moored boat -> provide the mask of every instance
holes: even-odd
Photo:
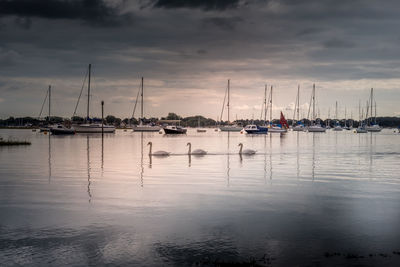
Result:
[[[267,134],[268,132],[268,128],[265,126],[249,125],[247,125],[244,129],[244,131],[248,134]]]
[[[107,125],[100,123],[86,123],[84,124],[79,124],[73,125],[74,128],[76,133],[114,133],[115,131],[115,127],[111,125]],[[90,116],[90,95],[91,69],[91,64],[89,64],[88,69],[88,92],[87,97],[88,95],[87,104],[87,114],[86,119],[87,121],[91,121]],[[76,109],[79,103],[79,100],[82,93],[82,91],[81,90],[81,94],[79,96],[78,101],[73,115],[74,117],[76,113]],[[83,90],[84,86],[82,89]]]
[[[187,129],[180,126],[170,125],[163,127],[163,129],[166,135],[167,134],[186,134],[187,130]]]
[[[50,129],[51,134],[56,135],[70,135],[75,134],[75,129],[73,128],[68,128],[63,125],[59,124],[58,125],[52,126]]]

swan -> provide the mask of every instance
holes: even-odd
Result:
[[[148,144],[150,147],[149,152],[149,156],[169,156],[170,154],[170,152],[162,151],[157,151],[153,153],[152,152],[152,142],[148,142],[147,146]]]
[[[244,144],[240,143],[237,145],[240,146],[239,154],[241,155],[244,154],[248,155],[252,155],[256,153],[256,151],[251,149],[247,149],[243,150],[243,145]]]
[[[203,155],[207,154],[207,151],[205,151],[201,149],[195,149],[192,153],[191,148],[191,144],[190,142],[186,144],[188,145],[186,146],[189,146],[188,155]]]

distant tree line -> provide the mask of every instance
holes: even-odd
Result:
[[[83,117],[75,116],[71,118],[64,118],[56,116],[40,118],[28,117],[17,117],[19,118],[10,117],[6,119],[0,119],[0,127],[38,127],[47,125],[60,123],[68,125],[85,123],[86,119]],[[213,127],[221,125],[227,125],[228,121],[220,121],[218,122],[210,118],[207,118],[199,115],[195,116],[184,117],[180,116],[175,113],[168,113],[167,117],[156,118],[154,117],[141,119],[144,124],[152,123],[157,124],[161,120],[180,120],[180,125],[187,127],[207,127]],[[112,115],[109,115],[104,118],[104,123],[118,127],[126,127],[139,124],[141,122],[136,118],[123,118],[125,119],[118,118]],[[400,127],[400,117],[376,117],[376,123],[383,127]],[[250,124],[262,125],[269,124],[269,121],[265,122],[262,120],[257,120],[243,119],[232,122],[244,126]],[[325,120],[317,119],[324,127],[329,123],[332,128],[336,125],[336,120]],[[349,126],[358,127],[358,121],[350,120],[346,120],[346,125]],[[301,122],[305,125],[310,125],[311,121],[307,119],[302,119]],[[101,118],[91,118],[91,121],[101,122]],[[345,126],[345,120],[343,119],[338,122],[341,126]],[[272,120],[272,124],[279,124],[279,119]],[[293,121],[289,119],[287,124],[292,125]]]

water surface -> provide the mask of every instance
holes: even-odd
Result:
[[[215,132],[212,128],[203,134],[190,129],[186,136],[167,136],[157,133],[135,133],[119,130],[115,134],[101,135],[50,136],[28,130],[0,130],[0,136],[32,141],[32,146],[0,147],[0,266],[28,265],[33,266],[53,265],[57,266],[106,265],[177,266],[250,264],[264,266],[400,266],[400,135],[386,129],[380,133],[356,134],[350,131],[319,133],[291,132],[284,135],[250,136],[244,134]],[[148,141],[153,142],[153,151],[162,150],[173,152],[170,157],[148,157]],[[187,142],[192,142],[192,149],[202,148],[210,154],[202,157],[187,156]],[[255,156],[238,156],[238,143],[244,143],[243,147],[258,150]]]

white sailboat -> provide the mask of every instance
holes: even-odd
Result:
[[[115,131],[115,127],[111,125],[106,125],[102,122],[103,123],[90,123],[75,125],[74,126],[76,133],[114,133]],[[89,64],[88,71],[88,89],[87,110],[87,120],[90,120],[90,92],[91,72],[91,64]],[[79,103],[79,100],[80,96],[79,96],[77,105],[75,106],[77,107]],[[76,109],[75,107],[75,111],[74,114],[75,116]]]
[[[336,100],[336,106],[335,115],[336,119],[335,126],[333,129],[333,131],[342,131],[343,129],[340,124],[338,118],[338,114],[337,110],[338,104]]]
[[[359,100],[359,125],[356,130],[356,133],[367,133],[367,129],[366,131],[365,126],[363,120],[363,111],[361,111],[361,104]]]
[[[198,118],[198,125],[197,132],[201,133],[206,132],[206,129],[200,128],[201,127],[200,122],[200,115]]]
[[[144,117],[144,79],[142,76],[141,81],[141,118],[138,120],[140,121],[139,125],[136,125],[132,127],[133,131],[136,132],[156,132],[160,131],[161,127],[156,125],[146,124],[143,123]],[[132,117],[133,118],[136,107],[137,102],[138,98],[136,98],[136,100],[135,107],[133,112]]]
[[[375,111],[374,122],[372,121],[373,107],[374,100],[373,93],[373,88],[371,88],[370,99],[370,118],[368,121],[368,125],[365,127],[368,132],[379,132],[383,129],[376,123],[376,101],[375,104]]]
[[[236,124],[229,124],[230,122],[230,81],[228,78],[228,84],[226,93],[227,93],[227,105],[228,121],[228,125],[221,126],[220,129],[221,131],[234,132],[240,132],[243,128],[243,127]],[[221,120],[222,122],[223,109],[224,111],[225,97],[224,99],[224,103],[222,109],[221,116]],[[226,96],[226,94],[224,95]]]
[[[293,125],[292,130],[295,131],[304,131],[305,128],[303,123],[300,121],[299,116],[300,118],[299,111],[299,100],[300,94],[299,96],[300,89],[300,85],[298,85],[298,89],[296,101],[295,108],[294,112],[297,112],[297,122],[295,125],[295,114],[293,117]]]
[[[327,129],[323,127],[319,124],[321,123],[316,123],[315,105],[315,84],[313,84],[313,88],[311,100],[312,104],[312,122],[310,126],[308,127],[307,128],[308,132],[325,132],[326,130]],[[311,105],[310,106],[311,108]]]

